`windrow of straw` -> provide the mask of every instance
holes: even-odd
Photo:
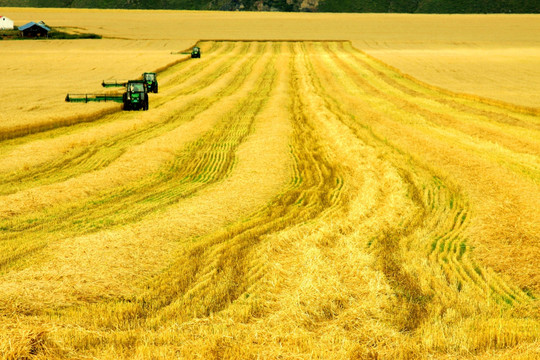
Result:
[[[80,123],[20,136],[0,143],[0,300],[0,359],[60,359],[245,359],[423,359],[526,359],[540,357],[540,321],[537,295],[540,288],[538,233],[540,131],[538,115],[524,109],[457,95],[422,83],[355,49],[349,42],[289,41],[202,41],[203,58],[178,63],[160,73],[160,93],[154,95],[148,112],[118,112]]]

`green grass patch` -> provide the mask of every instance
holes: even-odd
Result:
[[[462,260],[461,259],[467,248],[466,244],[464,243],[460,243],[459,248],[458,260]]]

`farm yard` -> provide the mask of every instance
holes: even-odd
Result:
[[[101,40],[3,41],[0,61],[6,77],[0,96],[0,359],[525,359],[540,359],[540,65],[540,23],[538,15],[460,16],[281,14],[198,12],[29,9],[3,9],[16,23],[39,19],[56,26],[73,27],[104,36]],[[137,78],[145,71],[158,71],[159,94],[151,94],[149,111],[124,111],[115,103],[65,103],[66,92],[102,92],[101,80]],[[192,60],[184,53],[194,45],[201,46],[202,58]]]

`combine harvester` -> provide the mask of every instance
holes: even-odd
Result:
[[[157,77],[156,73],[152,72],[144,72],[142,76],[143,80],[146,82],[147,86],[149,92],[158,93],[158,86]]]
[[[148,92],[158,93],[158,89],[157,74],[154,72],[146,72],[142,74],[142,79],[146,84]],[[102,86],[107,88],[110,87],[125,87],[128,82],[124,81],[113,80],[105,82],[105,79],[102,83]]]
[[[126,91],[123,95],[117,94],[67,94],[65,100],[68,102],[84,102],[86,103],[91,102],[114,101],[114,102],[123,103],[123,110],[148,110],[149,106],[148,91],[147,83],[143,80],[130,80],[126,82],[107,82],[103,81],[102,86],[105,87],[126,87]]]
[[[191,52],[187,51],[171,52],[171,54],[191,55],[191,58],[200,58],[201,56],[201,51],[200,47],[196,46],[192,48]]]
[[[191,58],[200,58],[201,56],[201,51],[199,47],[195,46],[196,47],[193,47],[191,54]]]

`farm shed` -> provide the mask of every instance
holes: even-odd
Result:
[[[0,14],[0,29],[5,30],[11,30],[14,28],[14,24],[12,20],[4,16],[1,16]]]
[[[47,37],[50,30],[43,22],[38,23],[32,22],[31,22],[17,28],[21,32],[21,37]]]

